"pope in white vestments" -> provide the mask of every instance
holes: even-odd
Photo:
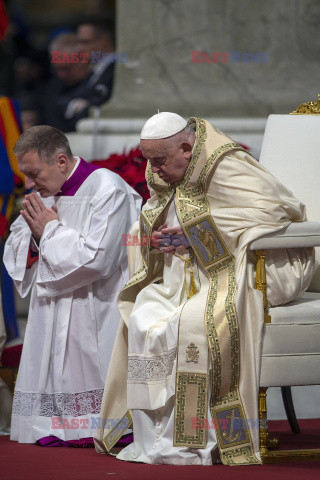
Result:
[[[118,453],[117,459],[155,464],[194,464],[209,465],[218,461],[230,465],[261,464],[259,451],[258,394],[262,333],[264,314],[262,295],[254,286],[255,261],[247,247],[254,239],[287,226],[293,221],[306,221],[305,206],[297,199],[238,144],[203,119],[192,118],[187,122],[181,117],[168,111],[150,117],[141,133],[141,149],[148,162],[146,176],[151,195],[131,233],[132,237],[139,235],[141,248],[133,245],[129,248],[130,280],[119,295],[118,305],[122,316],[107,378],[101,414],[106,421],[95,437],[97,452],[113,452],[113,446],[133,422],[134,442]],[[270,306],[286,303],[302,294],[311,281],[314,261],[313,249],[268,251],[266,260],[268,297]]]
[[[98,421],[104,385],[113,345],[119,322],[119,314],[116,303],[118,293],[128,279],[126,249],[122,244],[122,236],[128,232],[138,216],[141,202],[139,195],[117,175],[105,169],[100,169],[88,164],[82,159],[72,156],[66,138],[62,133],[50,127],[41,126],[28,130],[20,139],[20,146],[17,152],[19,167],[26,175],[26,186],[35,188],[41,197],[34,193],[26,197],[21,215],[11,226],[11,232],[5,247],[4,262],[21,296],[25,297],[31,288],[30,307],[20,366],[15,388],[10,439],[25,443],[33,443],[42,438],[51,435],[65,441],[75,440],[92,437]],[[43,222],[41,235],[37,233],[36,218]]]

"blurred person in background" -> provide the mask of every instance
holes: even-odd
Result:
[[[114,34],[113,28],[106,21],[93,18],[80,23],[77,29],[77,39],[81,51],[89,54],[90,56],[92,75],[89,81],[96,93],[96,105],[107,102],[110,98],[112,91],[116,56],[114,52],[115,49]]]
[[[42,115],[44,123],[59,129],[64,132],[74,131],[77,121],[88,116],[88,108],[91,102],[92,91],[88,81],[91,75],[89,63],[80,62],[80,56],[78,62],[71,63],[72,54],[79,54],[80,52],[75,33],[62,33],[55,38],[49,45],[49,54],[53,71],[55,76],[48,82],[44,90],[42,101]]]

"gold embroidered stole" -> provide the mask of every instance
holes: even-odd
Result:
[[[239,392],[240,359],[239,329],[235,303],[235,275],[234,258],[228,249],[212,217],[206,191],[219,160],[226,152],[243,149],[239,145],[206,121],[196,118],[191,118],[188,123],[196,125],[196,143],[190,163],[183,180],[175,189],[177,213],[181,225],[207,277],[198,294],[187,301],[182,311],[180,319],[178,361],[176,391],[174,444],[193,448],[206,446],[206,428],[215,428],[222,462],[230,465],[260,463],[254,455],[251,437]],[[152,174],[149,162],[145,173],[147,181],[157,194],[158,202],[156,207],[142,212],[140,218],[140,234],[143,239],[141,250],[143,265],[130,280],[118,296],[121,303],[133,305],[135,298],[139,291],[152,281],[154,268],[150,252],[150,240],[153,229],[162,223],[164,212],[174,193],[174,187],[163,182],[159,177]],[[211,383],[210,410],[214,425],[208,425],[207,412],[209,385],[208,362],[208,349],[212,368]],[[125,431],[117,426],[104,440],[109,449]],[[128,422],[124,421],[124,426],[128,429]],[[128,412],[124,419],[129,419]]]
[[[226,143],[226,137],[206,122],[196,119],[197,127],[197,138],[203,139],[204,145],[193,169],[185,177],[184,181],[176,190],[177,211],[180,223],[195,253],[200,264],[207,274],[207,283],[201,285],[200,293],[187,302],[180,315],[178,361],[176,387],[174,446],[199,447],[206,446],[206,434],[208,428],[215,428],[221,459],[224,464],[245,464],[260,463],[254,455],[253,445],[239,391],[240,369],[240,355],[239,328],[235,304],[235,261],[214,222],[206,195],[208,180],[213,175],[219,159],[225,152],[242,148],[233,142]],[[199,333],[204,329],[212,367],[210,404],[211,424],[207,421],[207,402],[209,387],[209,377],[206,359],[206,349],[203,357],[193,354],[204,349],[203,339]]]

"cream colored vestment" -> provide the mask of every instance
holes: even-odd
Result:
[[[175,302],[170,316],[166,307],[162,318],[158,313],[167,299],[163,292],[171,267],[156,253],[147,254],[144,249],[129,255],[135,274],[120,296],[119,307],[124,321],[120,326],[111,364],[105,390],[101,415],[111,423],[97,433],[96,445],[98,451],[110,450],[121,433],[131,421],[129,409],[138,410],[135,443],[121,452],[119,458],[154,463],[210,463],[209,457],[204,458],[201,454],[212,441],[211,431],[206,431],[200,440],[204,442],[202,449],[187,445],[191,437],[177,433],[177,412],[175,416],[176,425],[173,429],[173,400],[177,393],[177,387],[172,380],[175,370],[176,358],[175,349],[185,341],[186,345],[194,339],[178,339],[178,312],[183,312],[180,316],[180,327],[187,317],[198,319],[189,312],[205,312],[205,319],[210,318],[216,323],[209,326],[215,335],[219,349],[210,347],[213,352],[211,394],[218,400],[211,405],[211,411],[219,421],[236,414],[242,415],[242,421],[246,421],[246,433],[216,430],[222,463],[233,464],[260,463],[257,400],[263,320],[263,306],[260,292],[254,289],[254,260],[247,247],[250,242],[264,234],[282,229],[292,222],[306,220],[304,206],[283,186],[255,160],[207,122],[196,119],[198,149],[197,158],[187,174],[188,179],[181,188],[177,187],[178,197],[174,200],[179,217],[197,255],[199,277],[203,276],[199,293],[209,291],[197,306],[197,295],[187,301],[182,295],[176,304],[181,288],[172,292]],[[279,305],[299,296],[309,285],[313,270],[313,249],[268,252],[267,261],[268,296],[271,305]],[[196,237],[196,224],[216,235],[218,248],[224,261],[210,266],[210,260]],[[161,212],[166,212],[161,185],[159,181],[157,192],[145,206],[141,224],[142,234],[148,230],[145,219],[160,218]],[[184,447],[171,445],[169,454],[159,448],[156,456],[154,445],[143,443],[143,438],[152,439],[158,422],[163,428],[162,438],[167,441],[170,434],[175,445],[186,443]],[[205,188],[205,201],[210,207],[209,217],[201,214],[204,209],[201,197],[201,186],[192,184],[192,179],[200,177],[210,161],[214,166]],[[189,199],[184,195],[188,191],[199,194],[190,202],[191,208],[183,210]],[[236,392],[227,393],[230,384],[235,386]],[[239,370],[235,370],[235,360],[239,357]],[[122,380],[128,375],[128,390]],[[144,266],[147,258],[148,271],[144,276]],[[128,353],[127,326],[129,327],[129,358]],[[149,184],[158,180],[149,176]],[[197,460],[189,452],[196,451]],[[208,270],[212,274],[208,285]],[[146,307],[151,314],[146,317]],[[124,419],[117,426],[117,419]],[[159,418],[162,409],[163,418]]]

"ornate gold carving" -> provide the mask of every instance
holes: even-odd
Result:
[[[266,398],[266,394],[267,388],[264,387],[259,389],[259,404],[258,408],[259,412],[259,426],[260,448],[260,452],[262,457],[268,453],[267,440],[268,436],[267,421],[267,413]]]
[[[304,449],[300,450],[281,450],[269,452],[265,455],[262,455],[263,464],[279,463],[290,462],[299,462],[316,461],[320,461],[320,449]]]
[[[271,323],[271,316],[267,314],[268,310],[267,288],[266,277],[265,263],[266,251],[264,250],[256,250],[256,256],[257,260],[256,267],[256,289],[262,292],[263,296],[264,316],[264,323]]]
[[[259,389],[259,406],[260,434],[260,450],[262,462],[263,464],[270,463],[296,462],[311,461],[320,461],[320,449],[283,450],[269,451],[269,449],[276,449],[279,445],[278,439],[268,437],[267,417],[266,394],[267,388],[265,387]]]
[[[269,438],[267,423],[267,417],[266,394],[267,388],[260,388],[259,395],[259,404],[260,438],[260,451],[262,456],[268,455],[268,449],[277,449],[279,446],[279,440],[276,438]]]
[[[270,449],[278,449],[279,445],[279,439],[275,438],[276,437],[271,438],[270,439],[268,435],[267,442],[267,447]]]
[[[192,362],[194,363],[198,363],[199,361],[199,350],[197,346],[193,343],[190,343],[187,348],[186,351],[186,362],[188,363]]]
[[[291,112],[290,115],[295,115],[300,114],[307,115],[305,114],[315,115],[319,115],[320,113],[320,94],[318,94],[318,100],[315,102],[309,101],[311,102],[305,102],[300,104],[295,111]]]

